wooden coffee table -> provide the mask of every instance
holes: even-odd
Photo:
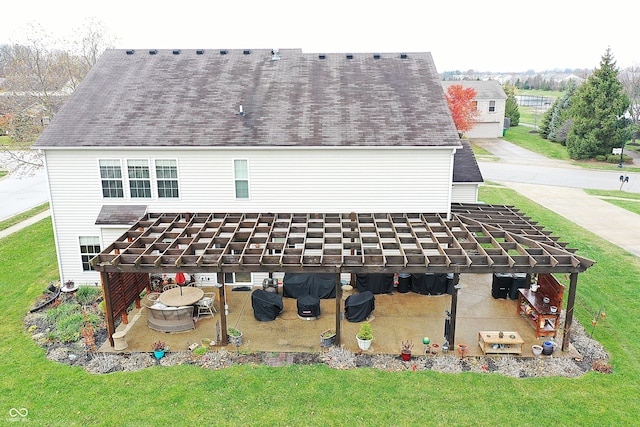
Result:
[[[508,331],[503,331],[503,337],[500,339],[500,331],[478,331],[478,344],[485,355],[490,353],[501,354],[522,354],[524,345],[524,341],[521,337],[518,332]]]

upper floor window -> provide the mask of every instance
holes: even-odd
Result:
[[[249,186],[248,165],[248,161],[245,159],[235,159],[234,162],[235,198],[238,199],[249,199]]]
[[[495,112],[495,101],[489,101],[489,112]]]
[[[130,192],[131,198],[151,198],[151,185],[148,161],[146,160],[127,160],[128,173]]]
[[[82,267],[83,271],[89,271],[93,270],[90,261],[95,256],[100,253],[100,244],[99,237],[95,236],[80,236],[79,239]]]
[[[177,169],[177,162],[174,160],[156,160],[155,162],[158,196],[160,198],[178,198],[179,196]]]
[[[123,183],[121,167],[119,160],[100,160],[99,163],[103,198],[123,198],[124,196]]]
[[[473,110],[476,111],[478,110],[478,101],[474,101],[472,102]]]

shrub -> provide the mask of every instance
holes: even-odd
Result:
[[[359,339],[364,340],[372,340],[373,338],[372,332],[372,328],[369,322],[365,322],[361,324],[359,332],[357,336]]]
[[[80,286],[76,293],[76,298],[80,304],[85,305],[91,304],[96,301],[98,297],[102,295],[102,291],[100,287],[86,286]]]

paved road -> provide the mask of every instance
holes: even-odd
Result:
[[[587,195],[582,188],[600,189],[620,189],[619,175],[629,176],[629,183],[624,184],[623,190],[640,193],[640,173],[615,172],[584,170],[562,161],[551,160],[502,140],[478,140],[474,142],[499,157],[500,161],[478,161],[485,180],[499,182],[552,211],[589,230],[635,255],[640,257],[640,216],[595,197]]]
[[[10,175],[0,179],[0,220],[3,220],[39,205],[48,201],[49,197],[44,171],[41,171],[32,176],[26,177],[14,177]]]

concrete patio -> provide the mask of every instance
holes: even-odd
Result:
[[[284,298],[284,309],[276,320],[268,322],[257,321],[254,316],[249,291],[235,291],[231,285],[226,287],[228,309],[227,326],[239,329],[243,334],[243,343],[238,349],[242,351],[285,352],[322,352],[319,335],[327,329],[335,327],[336,300],[332,299],[321,299],[321,316],[316,320],[303,320],[298,317],[295,299]],[[430,296],[413,293],[395,293],[391,294],[376,294],[372,322],[374,341],[367,353],[378,354],[400,354],[401,340],[412,340],[414,344],[413,355],[424,353],[423,337],[428,336],[432,342],[442,345],[444,338],[445,311],[451,308],[451,295]],[[516,305],[518,301],[507,299],[494,299],[491,295],[491,274],[465,274],[460,276],[460,286],[455,334],[455,344],[464,343],[468,345],[468,356],[484,355],[478,344],[478,331],[517,331],[525,342],[521,357],[533,357],[531,346],[548,340],[548,338],[535,338],[534,330],[526,319],[517,314]],[[129,325],[119,325],[117,332],[126,329],[127,348],[123,352],[150,352],[152,343],[159,340],[165,341],[173,351],[185,351],[193,343],[200,344],[205,337],[215,342],[217,336],[217,324],[220,320],[220,313],[200,318],[196,324],[196,329],[188,332],[166,333],[155,331],[147,327],[147,310],[143,307],[129,314]],[[342,320],[342,346],[353,352],[359,352],[355,337],[361,324]],[[567,352],[561,352],[559,345],[553,356],[580,357],[572,345]],[[105,352],[114,352],[108,341],[99,350]],[[562,325],[555,341],[561,342]],[[236,350],[235,346],[227,345],[227,349]]]

